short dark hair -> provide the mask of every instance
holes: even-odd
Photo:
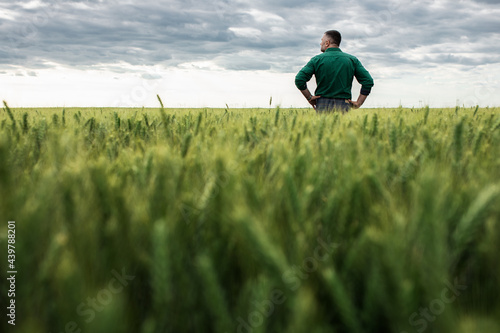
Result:
[[[341,35],[339,31],[335,30],[328,30],[330,31],[326,31],[325,34],[332,43],[338,46],[340,46],[341,40]]]

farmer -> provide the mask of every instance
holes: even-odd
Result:
[[[320,44],[322,53],[312,58],[298,73],[295,78],[295,85],[301,91],[303,95],[318,113],[340,110],[343,113],[348,112],[350,107],[359,108],[364,102],[369,94],[374,83],[372,77],[357,58],[341,51],[339,47],[341,40],[341,34],[335,30],[330,30],[324,33]],[[362,86],[357,101],[352,101],[351,90],[354,76]],[[307,83],[311,78],[314,73],[317,84],[314,96],[307,88]]]

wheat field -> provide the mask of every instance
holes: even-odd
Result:
[[[399,332],[500,332],[500,269],[497,258],[500,248],[500,108],[396,108],[352,110],[349,114],[316,115],[312,109],[239,109],[95,108],[11,109],[5,104],[0,116],[0,245],[3,263],[7,263],[7,221],[16,221],[16,328],[2,320],[2,332],[44,333],[49,332],[252,332]],[[1,271],[2,308],[6,309],[6,270]]]

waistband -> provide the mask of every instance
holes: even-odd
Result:
[[[346,98],[333,98],[323,97],[319,97],[322,99],[332,100],[339,101],[345,101],[348,99]]]

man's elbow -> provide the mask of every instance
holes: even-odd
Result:
[[[299,90],[303,90],[307,89],[307,83],[302,80],[296,78],[295,81],[295,85]]]
[[[363,86],[361,89],[360,94],[363,95],[367,96],[369,95],[371,91],[371,87],[367,87]]]
[[[366,86],[370,88],[372,88],[374,85],[374,81],[372,77],[370,76],[369,80]]]
[[[367,96],[370,94],[371,90],[374,85],[374,83],[373,79],[370,80],[366,82],[363,82],[360,93]]]

